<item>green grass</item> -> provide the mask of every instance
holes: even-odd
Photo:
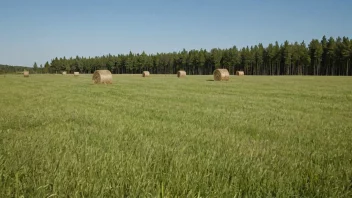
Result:
[[[213,82],[211,76],[189,76],[180,80],[174,75],[161,75],[144,78],[134,75],[114,75],[114,85],[93,85],[89,74],[77,77],[57,75],[32,75],[28,78],[14,75],[0,76],[0,197],[197,197],[352,197],[352,77],[280,77],[258,76],[231,77],[229,82]]]

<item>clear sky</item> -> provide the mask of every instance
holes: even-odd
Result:
[[[235,45],[239,47],[261,43],[266,44],[277,41],[281,43],[287,40],[291,42],[304,40],[308,44],[312,38],[320,39],[324,34],[328,37],[347,36],[352,38],[352,0],[346,0],[99,0],[0,0],[0,64],[21,65],[32,66],[35,61],[41,65],[55,57],[88,56],[98,56],[110,53],[114,54],[144,51],[148,53],[180,51],[184,48],[188,50],[193,49],[229,48]]]

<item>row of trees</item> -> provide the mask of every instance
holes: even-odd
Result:
[[[217,68],[227,68],[232,75],[238,70],[242,70],[248,75],[352,75],[352,68],[351,64],[352,56],[352,40],[347,37],[330,38],[328,39],[324,36],[321,40],[313,39],[307,46],[305,42],[297,43],[299,42],[290,43],[286,41],[282,44],[276,42],[265,47],[261,44],[249,47],[249,46],[239,49],[235,46],[231,48],[225,49],[214,48],[209,51],[203,49],[186,51],[185,49],[181,52],[149,54],[144,53],[138,54],[133,53],[114,55],[110,54],[98,57],[86,57],[56,58],[44,64],[43,71],[53,73],[64,71],[71,73],[77,71],[84,73],[91,73],[98,69],[107,69],[117,74],[130,73],[140,73],[145,70],[155,74],[173,74],[183,68],[188,74],[201,75],[209,75]],[[35,62],[34,68],[38,66]]]
[[[25,70],[32,72],[33,72],[33,68],[24,66],[18,66],[10,65],[6,65],[0,64],[0,74],[13,73],[19,73],[24,71]]]

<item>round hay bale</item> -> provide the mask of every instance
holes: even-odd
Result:
[[[112,84],[112,75],[110,71],[108,70],[96,70],[93,75],[92,80],[93,80],[95,84]]]
[[[65,71],[61,73],[63,74],[61,75],[66,75],[68,73]]]
[[[229,71],[226,69],[216,69],[213,74],[214,76],[214,80],[217,81],[228,81],[229,79]]]
[[[177,72],[177,76],[178,78],[185,77],[186,77],[186,71],[181,70]]]
[[[143,71],[142,76],[143,77],[148,77],[150,74],[150,72],[148,71]]]
[[[236,71],[236,75],[239,76],[244,76],[244,71]]]
[[[29,77],[29,71],[24,71],[23,73],[24,77]]]
[[[74,72],[74,76],[79,76],[79,72]]]

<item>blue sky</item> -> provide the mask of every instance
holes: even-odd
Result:
[[[148,53],[180,51],[184,48],[188,50],[195,49],[227,48],[235,45],[239,47],[261,43],[266,44],[277,41],[281,43],[287,40],[291,42],[304,40],[307,44],[313,38],[320,39],[323,35],[336,37],[341,36],[352,36],[352,1],[348,0],[229,0],[150,0],[146,1],[142,0],[74,0],[70,1],[66,0],[0,0],[0,64],[23,65],[32,66],[35,61],[41,65],[55,57],[86,56],[98,56],[110,53],[114,54],[144,51]]]

